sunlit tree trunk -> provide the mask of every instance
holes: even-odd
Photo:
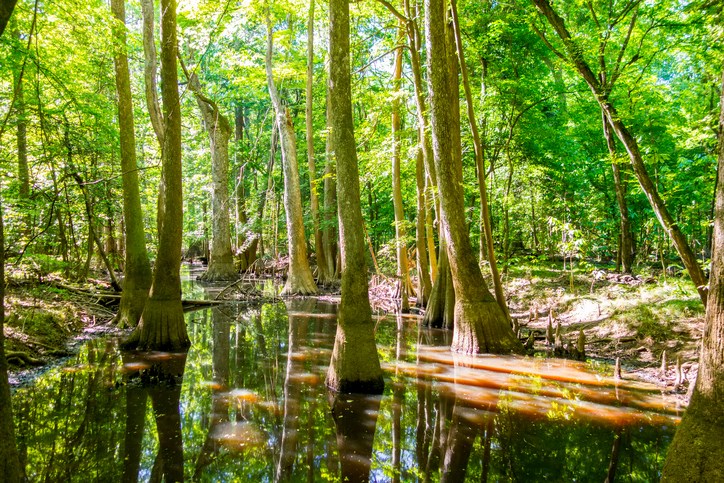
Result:
[[[721,439],[724,434],[724,343],[724,73],[723,69],[720,113],[716,202],[715,212],[711,276],[698,374],[691,401],[669,449],[661,481],[680,482],[703,482],[724,481],[724,446]]]
[[[164,142],[164,124],[163,113],[160,106],[158,95],[157,70],[157,55],[154,32],[155,28],[155,13],[154,0],[141,0],[143,23],[144,71],[144,81],[146,104],[150,120],[160,148],[163,150]],[[165,206],[164,197],[165,185],[160,183],[157,207],[157,232],[161,233],[161,221],[163,217],[163,210]]]
[[[599,80],[583,57],[581,48],[571,36],[563,19],[553,9],[548,0],[531,0],[554,29],[564,44],[568,58],[589,87],[616,135],[625,147],[632,165],[634,173],[659,222],[674,246],[697,289],[702,301],[706,305],[708,281],[704,273],[679,226],[669,212],[655,185],[647,172],[639,147],[638,142],[620,117],[607,92],[603,89]]]
[[[332,279],[337,279],[340,277],[338,263],[338,221],[336,218],[337,207],[336,184],[336,165],[332,155],[331,142],[328,136],[327,147],[327,151],[324,180],[324,226],[322,232],[324,247],[324,253],[327,259],[327,264]]]
[[[307,63],[306,86],[305,114],[307,153],[307,160],[310,184],[310,206],[313,224],[316,257],[318,274],[317,281],[322,285],[332,278],[332,269],[328,264],[324,248],[323,237],[320,227],[319,202],[318,198],[319,182],[316,175],[316,166],[314,152],[313,102],[314,62],[314,14],[315,0],[310,0],[307,27]]]
[[[400,289],[401,301],[401,310],[405,312],[409,311],[409,298],[408,289],[410,285],[409,276],[409,264],[407,254],[405,221],[401,183],[401,173],[400,132],[401,128],[399,92],[402,75],[402,47],[398,47],[395,52],[393,79],[393,85],[395,90],[392,105],[391,133],[392,139],[392,184],[396,239],[397,265],[397,276]],[[404,31],[402,24],[398,27],[398,43],[402,43]]]
[[[212,240],[207,271],[201,276],[202,280],[208,281],[231,280],[237,278],[231,247],[228,186],[229,180],[229,142],[232,132],[229,120],[221,113],[217,104],[202,93],[198,77],[192,72],[189,76],[189,86],[196,98],[210,142],[212,157],[211,173],[212,177]]]
[[[317,290],[309,264],[307,256],[298,168],[296,137],[291,116],[287,109],[283,104],[274,82],[272,69],[273,35],[270,19],[267,19],[267,31],[266,72],[268,88],[274,109],[281,142],[284,185],[284,199],[289,257],[289,264],[286,283],[282,291],[283,296],[295,294],[304,295],[316,294]]]
[[[617,203],[619,209],[620,223],[620,235],[619,254],[623,273],[631,273],[635,256],[634,247],[634,241],[626,197],[625,173],[619,164],[616,157],[616,148],[614,135],[611,124],[602,110],[602,121],[604,134],[611,159],[614,182],[614,186]]]
[[[436,174],[430,138],[430,131],[427,116],[427,108],[425,96],[420,55],[422,40],[417,22],[418,15],[416,3],[405,0],[404,4],[411,69],[413,76],[413,81],[418,128],[418,142],[422,152],[425,171],[425,226],[430,276],[432,280],[436,279],[438,267],[437,257],[434,243],[432,209],[436,205],[433,193],[433,188],[436,184]]]
[[[16,137],[17,145],[18,167],[19,197],[24,200],[28,198],[30,194],[30,181],[27,152],[27,126],[24,95],[23,80],[19,72],[14,78],[14,83],[15,101],[14,105],[17,118],[17,128]],[[20,32],[15,32],[15,37],[20,38]]]
[[[329,91],[332,148],[337,168],[337,198],[341,201],[338,208],[342,270],[342,292],[335,343],[326,381],[331,390],[344,393],[382,393],[384,384],[374,336],[368,292],[368,284],[363,225],[360,202],[359,174],[352,114],[349,47],[349,5],[347,0],[330,0],[330,68]]]
[[[452,87],[457,85],[457,72],[451,72],[449,58],[454,55],[454,44],[446,31],[445,2],[441,0],[425,0],[425,18],[430,84],[431,113],[434,159],[436,166],[442,224],[446,236],[447,250],[455,293],[455,322],[452,351],[471,354],[488,352],[497,353],[522,352],[522,345],[513,333],[505,315],[488,289],[471,246],[465,220],[462,187],[462,170],[459,119],[450,107],[456,105],[457,90],[453,91]]]
[[[123,189],[123,212],[125,232],[125,260],[123,289],[116,322],[120,327],[137,326],[148,296],[152,274],[145,243],[145,233],[139,189],[132,101],[129,70],[126,49],[125,12],[125,0],[112,0],[111,9],[118,22],[114,31],[118,46],[114,56],[114,63],[116,74],[116,87],[118,98],[118,113],[120,137],[122,181]]]
[[[182,310],[180,271],[182,240],[182,224],[183,210],[181,151],[181,123],[177,73],[176,0],[161,0],[162,45],[161,54],[161,76],[163,105],[165,122],[161,180],[164,196],[158,200],[164,203],[163,216],[160,222],[158,252],[153,271],[153,280],[149,298],[144,309],[139,325],[126,343],[127,347],[147,350],[186,351],[190,345]]]
[[[426,216],[424,170],[424,164],[422,150],[418,147],[416,158],[417,213],[416,218],[416,244],[417,252],[418,288],[417,303],[422,307],[426,307],[429,299],[432,285],[430,275],[428,252],[426,242],[426,226],[425,228]]]
[[[494,287],[495,297],[506,317],[510,317],[501,279],[497,267],[497,262],[495,256],[487,197],[486,180],[486,172],[483,147],[481,141],[475,116],[472,96],[467,72],[457,11],[456,0],[451,0],[451,11],[454,24],[455,41],[466,100],[469,123],[473,137],[479,192],[481,203],[481,215],[487,255]]]
[[[4,232],[2,208],[0,203],[0,481],[10,483],[20,482],[21,474],[16,443],[10,390],[8,376],[8,369],[4,346],[4,329],[5,309],[4,305],[5,285],[5,271],[4,267],[5,259]]]

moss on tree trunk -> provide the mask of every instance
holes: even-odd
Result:
[[[327,384],[332,390],[342,392],[382,393],[384,383],[376,347],[368,293],[368,273],[365,256],[365,244],[360,203],[359,175],[353,127],[349,55],[349,6],[346,0],[330,0],[330,73],[329,90],[331,138],[331,145],[337,168],[337,185],[338,213],[340,224],[340,244],[342,268],[342,292],[335,343],[327,377]]]
[[[721,98],[722,102],[719,125],[718,179],[716,193],[711,277],[698,375],[691,401],[668,452],[663,474],[662,481],[681,482],[705,482],[724,481],[724,387],[724,72],[723,68]]]
[[[123,0],[113,0],[110,5],[114,15],[119,21],[114,27],[114,35],[120,45],[114,55],[114,63],[116,74],[116,88],[118,96],[118,111],[120,138],[123,197],[123,212],[125,231],[125,275],[122,294],[116,322],[119,327],[135,327],[140,320],[148,295],[152,279],[152,274],[145,243],[145,233],[139,188],[132,100],[128,62],[126,52],[125,9]]]
[[[491,294],[486,285],[470,243],[465,219],[462,186],[462,170],[459,110],[451,107],[457,105],[457,90],[452,87],[458,85],[457,68],[454,59],[454,37],[448,25],[444,0],[426,0],[425,19],[430,79],[430,99],[434,157],[437,173],[437,182],[440,195],[441,230],[445,239],[455,293],[454,328],[452,350],[469,354],[485,352],[501,353],[522,352],[523,346],[513,333],[506,316]]]

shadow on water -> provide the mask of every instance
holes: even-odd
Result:
[[[602,481],[615,474],[622,481],[657,481],[678,417],[677,410],[651,385],[613,380],[602,366],[567,361],[512,357],[461,357],[450,354],[448,332],[420,329],[416,317],[380,319],[376,335],[387,382],[384,396],[331,395],[323,383],[335,337],[335,307],[312,299],[295,299],[254,309],[228,304],[186,314],[192,345],[189,355],[120,353],[114,339],[90,341],[73,361],[40,377],[33,386],[15,392],[16,420],[23,465],[30,481],[162,481],[235,481]],[[195,298],[203,297],[203,287],[193,286]]]

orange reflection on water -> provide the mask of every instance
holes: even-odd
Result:
[[[478,356],[460,356],[443,347],[420,346],[417,355],[418,363],[398,361],[384,366],[386,372],[421,378],[418,384],[433,384],[442,393],[448,393],[472,407],[489,411],[498,411],[501,404],[533,417],[568,418],[572,416],[620,425],[631,424],[643,421],[676,424],[680,421],[680,408],[672,401],[663,396],[660,389],[653,385],[641,382],[616,380],[611,377],[592,372],[585,363],[559,359],[539,359],[515,356],[482,355]]]
[[[250,449],[262,446],[267,439],[263,432],[250,422],[225,422],[215,426],[210,437],[229,450],[235,452],[243,452]]]

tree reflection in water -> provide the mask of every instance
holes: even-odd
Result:
[[[186,315],[193,344],[187,358],[161,354],[149,357],[119,352],[113,339],[90,341],[68,365],[46,372],[33,386],[16,391],[18,444],[29,481],[147,481],[191,479],[197,481],[400,481],[538,481],[548,479],[602,481],[608,476],[625,474],[633,481],[656,481],[678,416],[652,387],[625,381],[618,386],[601,369],[567,361],[495,357],[458,358],[449,353],[446,331],[420,328],[415,317],[385,318],[378,322],[376,336],[388,383],[383,397],[342,396],[330,399],[323,383],[334,341],[336,319],[333,306],[313,299],[295,299],[251,310],[232,304]]]
[[[123,353],[124,367],[128,369],[126,387],[126,451],[123,467],[123,482],[138,482],[147,399],[150,397],[158,436],[158,451],[151,472],[150,481],[164,481],[168,483],[184,481],[184,461],[180,411],[180,398],[187,353],[147,353],[134,352]]]

